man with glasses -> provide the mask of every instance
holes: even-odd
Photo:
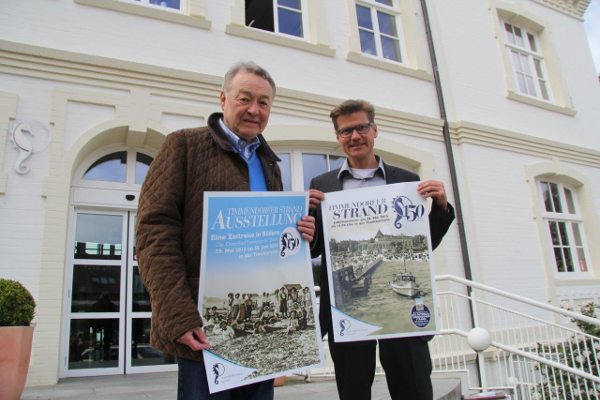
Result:
[[[336,133],[337,141],[348,157],[341,168],[321,175],[312,180],[310,186],[310,199],[311,215],[316,215],[317,231],[311,252],[313,258],[324,254],[324,244],[320,203],[326,198],[324,193],[351,189],[372,187],[403,182],[420,181],[419,176],[406,170],[386,165],[382,159],[374,154],[374,142],[378,135],[377,126],[374,121],[375,113],[371,103],[360,100],[347,100],[335,108],[330,114]],[[363,400],[371,398],[371,387],[374,379],[376,364],[376,341],[334,343],[326,260],[323,256],[320,282],[321,294],[319,319],[322,333],[328,333],[329,349],[334,362],[338,393],[342,400]],[[430,377],[432,366],[427,342],[433,337],[430,336],[379,340],[381,366],[385,369],[388,388],[392,399],[428,400],[433,398],[433,391]],[[454,209],[447,201],[443,182],[430,180],[419,184],[418,191],[424,198],[431,198],[433,202],[429,218],[433,250],[438,246],[454,219]]]

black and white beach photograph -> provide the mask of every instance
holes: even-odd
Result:
[[[271,287],[266,292],[254,293],[229,292],[226,297],[204,297],[202,315],[204,323],[204,330],[211,344],[210,352],[244,367],[258,369],[248,379],[303,367],[320,363],[319,355],[316,349],[316,342],[314,308],[310,288],[296,283],[287,283],[275,288]]]
[[[416,303],[416,299],[421,299],[425,305],[432,305],[431,279],[427,238],[424,234],[415,236],[384,234],[379,230],[375,236],[369,239],[336,241],[334,238],[329,241],[336,308],[341,311],[363,322],[382,327],[376,335],[415,330],[410,316],[411,310]]]

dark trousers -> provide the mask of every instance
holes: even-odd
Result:
[[[417,337],[410,338],[379,340],[380,352],[380,360],[385,372],[388,389],[393,400],[433,400],[433,391],[430,377],[432,369],[432,365],[427,342]],[[376,365],[376,341],[370,341],[335,343],[333,339],[333,331],[328,333],[329,349],[334,363],[338,393],[341,400],[371,400],[371,387],[374,380]]]
[[[211,394],[209,392],[207,379],[203,363],[177,357],[177,360],[179,369],[178,374],[178,400],[273,400],[274,394],[273,379]]]

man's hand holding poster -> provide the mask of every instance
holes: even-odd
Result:
[[[335,342],[344,342],[438,334],[436,297],[428,217],[427,202],[417,191],[418,182],[409,182],[370,188],[327,193],[325,201],[321,203],[326,255],[330,267],[328,272]]]
[[[324,359],[318,323],[314,313],[316,305],[308,245],[297,230],[297,221],[307,213],[308,197],[307,193],[245,192],[205,192],[202,252],[199,297],[199,307],[204,323],[203,329],[211,345],[210,349],[203,352],[205,367],[211,393],[310,369],[320,366]]]

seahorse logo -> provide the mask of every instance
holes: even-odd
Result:
[[[282,233],[280,239],[280,258],[285,258],[294,254],[298,252],[301,244],[300,235],[298,231],[294,228],[288,227]]]
[[[405,218],[410,222],[422,217],[425,212],[425,207],[422,205],[414,205],[412,201],[408,197],[402,196],[394,198],[392,202],[394,210],[397,215],[394,225],[397,229],[401,229],[402,225],[401,220]]]
[[[345,331],[349,329],[351,325],[350,321],[346,319],[342,319],[339,321],[340,331],[340,336],[344,336]]]
[[[223,364],[219,363],[215,363],[212,368],[213,373],[215,376],[215,381],[214,379],[215,384],[219,384],[219,377],[223,375],[225,371],[225,368]]]
[[[38,153],[45,149],[50,143],[50,132],[44,124],[36,121],[25,121],[15,125],[11,133],[11,138],[15,148],[19,150],[19,155],[15,163],[15,169],[17,173],[22,174],[29,172],[29,166],[23,165],[26,159],[30,157],[33,153]]]

